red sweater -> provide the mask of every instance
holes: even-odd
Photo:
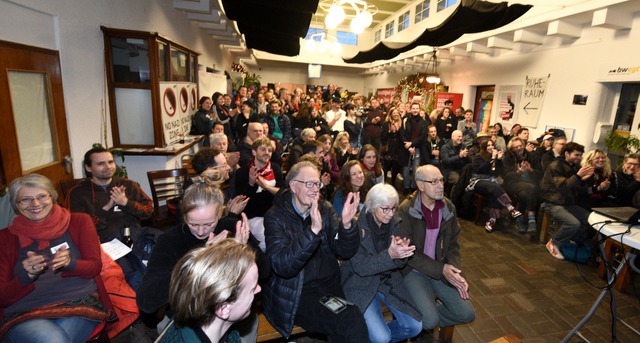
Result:
[[[68,231],[73,241],[80,251],[82,258],[74,260],[66,267],[62,269],[62,277],[98,278],[102,266],[100,244],[98,236],[90,217],[86,214],[78,213],[72,213]],[[18,238],[6,229],[0,231],[0,320],[4,319],[4,309],[17,302],[32,291],[36,286],[23,268],[19,268],[19,273],[14,275],[14,268],[17,262],[19,246]],[[102,282],[98,281],[98,290],[102,291]]]

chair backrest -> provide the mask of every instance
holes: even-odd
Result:
[[[188,175],[192,176],[196,176],[197,173],[195,171],[192,166],[192,161],[193,155],[191,154],[186,154],[181,157],[181,164],[182,168],[186,169],[188,173]]]
[[[151,171],[147,172],[149,183],[151,189],[154,206],[156,210],[160,208],[160,202],[168,200],[182,195],[184,191],[183,188],[185,182],[188,175],[187,169],[183,168],[178,169]]]
[[[62,193],[59,201],[65,206],[67,206],[66,201],[67,196],[69,191],[83,180],[85,180],[81,178],[76,178],[78,179],[71,179],[69,180],[65,179],[61,179],[59,182]]]

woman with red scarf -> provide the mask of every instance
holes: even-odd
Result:
[[[363,170],[370,181],[372,186],[376,184],[383,183],[384,181],[383,169],[380,160],[378,152],[374,146],[370,144],[365,144],[360,151],[359,156],[359,160],[361,164]]]
[[[99,239],[95,227],[88,214],[72,213],[56,204],[57,194],[50,180],[38,174],[30,174],[12,181],[10,188],[10,198],[13,207],[19,214],[7,229],[0,231],[0,329],[0,339],[4,342],[86,342],[98,323],[106,319],[107,312],[99,300],[97,279],[101,270],[101,261]]]

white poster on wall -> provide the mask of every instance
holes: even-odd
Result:
[[[206,96],[210,97],[216,92],[226,93],[227,85],[227,81],[225,73],[211,73],[203,71],[199,71],[198,76],[200,96]]]
[[[522,85],[511,85],[507,86],[500,86],[497,95],[497,116],[497,122],[501,122],[505,127],[509,127],[518,122],[519,106],[521,102],[520,98],[523,87]]]
[[[197,111],[196,100],[196,84],[187,82],[160,82],[160,102],[162,114],[162,125],[165,145],[171,145],[177,143],[189,133],[191,122],[191,116]]]
[[[517,105],[519,110],[518,117],[518,123],[529,128],[536,128],[538,124],[539,119],[547,89],[550,77],[550,74],[546,76],[536,77],[526,76],[525,80],[525,84],[522,91],[521,102]]]

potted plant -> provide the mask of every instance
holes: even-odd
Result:
[[[607,150],[611,153],[622,155],[633,152],[633,153],[637,153],[640,148],[640,140],[634,135],[632,135],[627,132],[623,134],[615,131],[610,131],[604,141],[604,145]]]

